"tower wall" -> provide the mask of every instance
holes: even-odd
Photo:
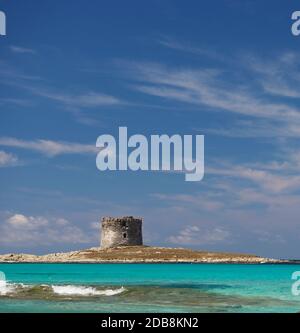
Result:
[[[130,246],[143,245],[142,232],[142,219],[129,216],[128,217],[114,218],[110,217],[106,217],[102,218],[101,239],[101,247],[106,248],[120,246]]]

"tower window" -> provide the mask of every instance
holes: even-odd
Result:
[[[127,238],[127,234],[125,233],[123,233],[123,237],[124,239]]]

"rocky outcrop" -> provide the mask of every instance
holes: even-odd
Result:
[[[106,249],[100,248],[93,248],[82,250],[63,253],[54,253],[40,256],[28,254],[8,254],[0,255],[0,262],[24,262],[69,263],[67,262],[90,263],[186,263],[241,263],[249,264],[262,263],[284,263],[288,261],[259,257],[254,255],[233,253],[213,252],[195,251],[190,249],[178,248],[168,248],[139,246],[123,246]]]

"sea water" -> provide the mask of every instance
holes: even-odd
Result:
[[[6,283],[2,283],[0,287],[0,312],[149,312],[295,312],[300,312],[300,296],[292,295],[292,286],[295,281],[291,279],[293,272],[300,271],[300,265],[287,265],[265,264],[251,265],[229,264],[37,264],[6,263],[0,265],[0,270],[6,275]]]

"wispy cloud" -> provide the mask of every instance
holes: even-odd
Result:
[[[298,138],[300,135],[300,125],[298,121],[292,122],[287,119],[282,121],[274,119],[265,120],[261,119],[256,119],[243,121],[245,120],[232,121],[232,125],[227,127],[218,124],[213,127],[207,128],[195,128],[195,130],[214,135],[227,137],[232,138],[276,138],[283,137],[292,139],[293,138]]]
[[[101,92],[92,90],[86,91],[66,91],[53,89],[50,83],[38,76],[30,75],[24,73],[6,63],[0,61],[0,83],[12,87],[23,90],[26,93],[36,97],[40,97],[58,104],[68,111],[72,111],[77,119],[83,123],[90,124],[94,121],[86,115],[81,114],[81,108],[92,108],[124,105],[126,102],[117,97]],[[21,101],[17,98],[11,98],[9,99],[2,99],[2,102],[8,102],[21,105]]]
[[[19,160],[17,156],[13,154],[9,153],[7,153],[4,151],[0,151],[0,167],[4,167],[15,166],[19,164]]]
[[[244,56],[238,65],[228,66],[225,71],[222,67],[211,68],[180,66],[182,67],[166,66],[160,63],[124,62],[119,63],[137,83],[131,86],[136,91],[172,102],[179,102],[183,104],[196,106],[202,112],[227,112],[233,115],[240,121],[248,121],[235,127],[226,128],[216,128],[206,129],[210,133],[227,136],[240,137],[272,137],[277,136],[300,137],[300,112],[298,106],[294,103],[294,98],[298,97],[299,93],[296,88],[300,82],[294,54],[282,54],[280,59],[271,64],[253,57]],[[174,48],[181,47],[181,43],[165,41],[163,43]],[[274,98],[274,94],[289,99],[279,98]],[[251,116],[251,125],[249,122]]]
[[[168,242],[179,245],[187,245],[191,246],[196,245],[204,245],[220,243],[224,242],[229,240],[230,236],[230,232],[221,227],[206,228],[202,228],[197,225],[192,225],[185,228],[179,231],[178,234],[170,236],[167,240]]]
[[[9,104],[17,106],[26,107],[31,106],[33,105],[32,101],[26,99],[16,98],[0,98],[0,105]]]
[[[231,82],[226,82],[226,75],[219,70],[201,69],[180,69],[168,68],[162,65],[145,63],[147,64],[133,64],[137,79],[148,83],[138,85],[134,88],[144,93],[177,101],[206,106],[213,110],[219,111],[222,110],[229,112],[253,117],[279,119],[283,121],[288,118],[288,119],[300,122],[300,114],[298,108],[282,103],[270,102],[266,99],[256,96],[248,89],[240,84],[238,86]]]
[[[20,87],[24,86],[25,88],[24,82],[29,82],[33,82],[42,81],[42,78],[39,76],[28,74],[15,68],[6,62],[4,62],[0,60],[0,80],[1,84],[3,84],[13,86]]]
[[[10,49],[13,53],[24,54],[36,54],[36,51],[34,49],[22,47],[20,46],[12,45],[11,44]]]
[[[190,205],[197,206],[198,209],[209,211],[216,211],[222,209],[224,206],[224,204],[209,195],[208,194],[205,198],[203,195],[187,194],[181,193],[183,194],[168,194],[168,195],[161,193],[154,193],[156,194],[152,194],[152,197],[156,198],[162,201],[171,202],[179,202],[182,204],[186,204]]]
[[[72,107],[79,108],[83,107],[90,108],[102,106],[117,105],[124,103],[119,99],[113,96],[97,92],[93,92],[93,91],[82,94],[67,94],[59,92],[54,92],[44,89],[33,87],[27,87],[27,89],[35,95],[49,99],[53,101],[59,102],[67,106]]]
[[[297,174],[286,174],[282,172],[284,170],[279,170],[280,172],[269,171],[245,166],[242,165],[238,166],[229,163],[227,164],[223,164],[223,168],[209,168],[207,172],[215,175],[222,176],[231,177],[237,179],[245,179],[250,181],[262,189],[276,193],[280,193],[280,192],[296,190],[300,188],[300,176]]]
[[[23,140],[15,138],[5,137],[7,138],[0,138],[0,145],[4,146],[30,150],[38,152],[49,157],[53,157],[58,155],[67,154],[94,154],[100,150],[96,148],[94,144],[88,145],[90,144],[73,143],[48,140]]]
[[[282,151],[276,150],[275,158],[264,162],[245,163],[220,159],[211,162],[206,168],[206,182],[201,184],[197,193],[156,193],[151,196],[169,205],[178,207],[197,214],[209,214],[220,220],[227,212],[229,221],[238,210],[246,210],[250,215],[249,206],[253,211],[262,209],[271,212],[279,209],[296,210],[299,214],[300,200],[300,178],[299,174],[300,158],[299,150],[290,148]]]
[[[300,98],[300,93],[298,88],[300,84],[300,76],[299,71],[300,67],[300,63],[298,54],[291,52],[286,52],[277,57],[273,58],[267,62],[257,57],[248,57],[246,62],[255,73],[257,74],[257,78],[266,93],[283,97],[292,98]]]
[[[163,37],[158,40],[159,44],[167,48],[193,54],[197,56],[203,56],[214,59],[215,60],[219,60],[224,61],[225,59],[220,53],[215,51],[210,48],[206,47],[196,47],[191,44],[192,43],[186,43],[188,42],[183,43],[169,37]]]
[[[0,61],[0,73],[2,77],[1,83],[10,85],[23,90],[37,96],[45,98],[62,104],[69,107],[80,108],[90,108],[102,106],[117,105],[124,103],[118,98],[101,92],[91,91],[76,93],[70,93],[51,89],[49,86],[45,86],[45,81],[41,77],[25,74],[6,63]],[[39,86],[34,81],[43,81],[43,85],[39,82]]]

